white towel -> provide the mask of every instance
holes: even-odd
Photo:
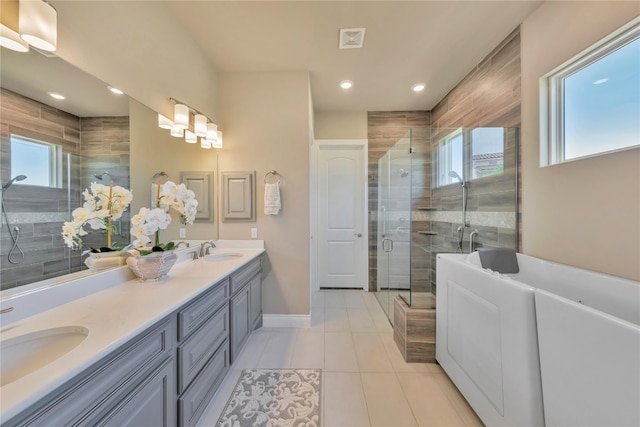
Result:
[[[264,204],[264,211],[265,215],[277,215],[281,207],[280,192],[279,187],[279,183],[265,183]]]

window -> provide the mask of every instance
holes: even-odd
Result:
[[[22,175],[26,175],[27,179],[15,184],[25,184],[37,186],[54,187],[60,187],[61,179],[61,171],[62,155],[60,146],[15,135],[11,135],[11,170],[12,176]]]
[[[504,168],[505,127],[479,127],[474,129],[460,128],[450,133],[439,141],[434,150],[433,157],[436,163],[435,168],[434,187],[440,187],[452,184],[459,183],[456,174],[465,181],[503,174]]]
[[[640,146],[640,20],[636,19],[632,25],[618,31],[584,53],[579,57],[553,71],[541,80],[542,92],[541,106],[546,109],[541,116],[541,165],[544,166],[629,148]]]
[[[438,144],[436,151],[437,172],[435,186],[438,187],[454,183],[457,180],[451,176],[453,172],[457,173],[460,177],[464,177],[463,166],[463,136],[462,129],[458,129],[441,140]]]
[[[476,128],[471,131],[471,147],[472,151],[471,164],[472,179],[480,178],[493,175],[502,174],[504,169],[504,128],[500,127],[488,127],[486,128]]]

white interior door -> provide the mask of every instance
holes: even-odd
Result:
[[[345,144],[318,144],[317,163],[317,283],[319,288],[353,288],[366,289],[367,236],[365,203],[366,197],[365,173],[365,146]]]

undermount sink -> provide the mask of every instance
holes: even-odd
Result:
[[[4,386],[25,376],[43,367],[65,355],[84,341],[90,332],[87,328],[80,326],[65,326],[37,331],[0,341],[0,387]]]
[[[217,254],[209,255],[205,256],[205,261],[210,262],[217,262],[226,261],[238,258],[243,256],[243,254],[237,253],[221,253]]]

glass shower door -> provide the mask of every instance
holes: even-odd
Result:
[[[395,144],[380,160],[378,166],[379,185],[378,190],[378,251],[377,266],[378,300],[389,319],[393,324],[393,301],[396,295],[401,295],[408,301],[410,297],[411,270],[410,266],[411,254],[411,132],[409,132]]]

